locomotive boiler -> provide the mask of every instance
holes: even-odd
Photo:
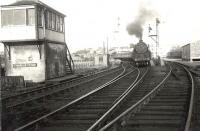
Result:
[[[151,53],[147,44],[144,42],[143,41],[141,38],[139,41],[135,46],[132,54],[132,58],[134,62],[137,67],[145,66],[149,66],[150,64],[151,57]]]

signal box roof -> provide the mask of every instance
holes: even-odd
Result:
[[[17,6],[30,5],[36,5],[44,7],[49,9],[53,11],[54,12],[56,12],[63,16],[65,16],[65,15],[56,10],[49,6],[38,0],[17,0],[17,1],[11,4],[7,5],[2,5],[1,7]]]

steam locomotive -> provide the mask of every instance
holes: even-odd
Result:
[[[138,43],[136,44],[132,53],[132,57],[133,61],[135,64],[135,66],[139,67],[144,66],[149,66],[150,64],[151,57],[151,53],[147,44],[142,41],[144,40],[140,39]]]

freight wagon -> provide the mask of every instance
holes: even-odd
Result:
[[[182,49],[182,59],[188,61],[200,61],[200,41],[196,41],[198,42],[190,43],[188,44],[183,46]]]

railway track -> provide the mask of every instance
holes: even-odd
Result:
[[[113,69],[109,71],[105,72],[103,72],[90,76],[79,79],[78,79],[75,83],[74,80],[66,83],[63,83],[49,86],[41,88],[26,92],[22,93],[6,98],[2,100],[4,105],[8,111],[11,110],[13,110],[15,108],[19,108],[24,105],[29,104],[29,105],[35,101],[48,97],[54,94],[61,93],[64,91],[68,91],[69,93],[73,93],[74,91],[78,91],[84,93],[83,89],[84,85],[90,83],[90,84],[94,83],[98,85],[106,82],[110,80],[108,78],[112,79],[113,78],[120,72],[122,71],[122,68],[116,68],[118,69]],[[84,90],[88,89],[89,88],[84,88]],[[95,88],[94,85],[93,87]]]
[[[50,90],[50,91],[47,90],[45,93],[41,91],[40,90],[38,94],[38,89],[37,91],[33,93],[31,91],[30,95],[28,92],[24,97],[24,93],[20,98],[20,96],[16,96],[19,98],[19,101],[15,101],[11,104],[6,103],[6,107],[4,102],[4,106],[3,113],[4,113],[6,118],[5,119],[10,121],[4,122],[7,123],[13,123],[14,127],[22,123],[26,122],[27,118],[30,119],[34,119],[40,116],[45,113],[45,114],[49,112],[55,108],[57,108],[68,102],[68,103],[86,93],[92,90],[93,90],[104,83],[107,82],[112,79],[118,75],[123,73],[125,71],[125,66],[123,70],[123,68],[119,68],[113,69],[110,71],[100,73],[100,76],[96,75],[92,78],[90,75],[90,79],[74,85],[67,87],[63,86],[63,87],[56,86],[60,88],[52,91],[52,88],[46,88]],[[30,99],[22,99],[25,97],[32,98]],[[12,121],[10,120],[8,119],[12,119]]]
[[[108,72],[108,73],[118,69],[121,67],[114,67],[116,68],[112,68],[107,70],[103,70],[95,73],[91,73],[82,77],[80,77],[67,81],[63,81],[59,83],[51,85],[41,85],[36,88],[24,90],[23,92],[18,92],[15,94],[8,95],[4,96],[2,93],[2,101],[12,101],[18,99],[18,97],[23,99],[32,94],[34,95],[34,94],[38,93],[45,92],[45,91],[50,89],[51,90],[55,89],[61,86],[66,86],[68,87],[85,81],[85,82],[90,80],[94,80],[94,79],[107,74],[105,73]]]
[[[193,75],[194,79],[194,84],[195,82],[194,87],[195,87],[194,90],[194,106],[193,108],[195,109],[193,109],[191,122],[190,131],[199,131],[200,127],[200,71],[198,69],[194,69],[187,65],[185,65],[181,63],[177,62],[178,63],[188,68]]]
[[[68,80],[63,80],[59,81],[55,84],[51,83],[43,84],[39,84],[33,88],[28,88],[25,90],[21,90],[12,92],[8,91],[4,93],[3,91],[2,94],[2,100],[8,100],[12,101],[12,99],[16,99],[19,96],[25,95],[32,92],[41,92],[46,89],[49,88],[53,89],[57,85],[63,85],[65,84],[67,86],[71,86],[72,84],[76,84],[82,82],[91,78],[97,77],[98,76],[102,74],[105,74],[105,72],[117,69],[118,68],[120,68],[120,66],[116,67],[108,68],[97,71],[93,71],[89,72],[86,74],[78,74],[80,75],[74,78],[72,78]]]
[[[35,125],[39,125],[39,126],[43,125],[44,120],[47,119],[49,120],[45,123],[49,125],[56,124],[56,122],[52,119],[60,118],[62,117],[58,115],[65,115],[61,118],[67,117],[68,118],[67,122],[71,122],[75,124],[79,123],[79,125],[81,121],[84,123],[81,119],[79,120],[75,118],[77,120],[73,120],[73,115],[77,115],[77,111],[78,112],[82,114],[79,114],[80,119],[82,116],[86,120],[85,127],[87,127],[90,122],[94,122],[96,118],[97,118],[109,108],[115,100],[121,94],[129,87],[126,87],[130,85],[133,83],[134,79],[138,78],[137,71],[139,70],[132,69],[128,69],[125,74],[121,76],[121,75],[117,77],[109,82],[87,94],[69,103],[64,106],[45,115],[27,124],[16,129],[16,131],[25,129],[26,130],[32,130],[29,128],[34,127],[32,128],[38,127]],[[53,128],[49,128],[45,130],[50,130]],[[57,130],[61,131],[61,128]],[[70,127],[66,128],[69,130]],[[89,115],[93,114],[93,116]],[[87,116],[88,113],[88,118]],[[90,118],[91,120],[88,119]]]
[[[115,92],[116,88],[113,90],[104,91],[103,93],[97,93],[97,95],[91,96],[87,99],[86,100],[71,107],[67,106],[61,109],[39,119],[31,122],[15,130],[22,130],[28,127],[33,127],[33,128],[37,127],[32,125],[38,125],[38,131],[50,131],[54,131],[58,130],[59,131],[66,130],[78,131],[87,130],[92,130],[94,129],[89,129],[97,120],[102,118],[100,117],[107,113],[107,111],[117,104],[120,105],[118,101],[123,102],[127,101],[127,98],[131,97],[126,95],[130,93],[130,89],[132,92],[132,88],[136,88],[134,91],[141,88],[138,88],[134,87],[135,83],[136,83],[136,85],[141,82],[141,83],[151,78],[149,81],[155,80],[158,81],[151,85],[156,85],[163,79],[166,74],[166,70],[162,70],[160,73],[160,71],[156,74],[153,72],[158,72],[153,69],[151,69],[147,75],[140,75],[140,82],[134,82],[130,83],[130,86],[125,89],[119,93]],[[146,91],[142,90],[138,91],[141,96],[139,97],[141,97],[148,93],[148,91]],[[118,84],[114,83],[116,85],[120,88],[125,87],[121,85],[120,81]],[[122,109],[120,107],[120,111],[122,111],[126,108]],[[126,97],[125,101],[123,101],[125,97]],[[125,79],[121,81],[125,82],[124,81]],[[145,86],[148,87],[148,84]],[[112,98],[115,96],[115,99]],[[105,89],[109,89],[108,87]],[[117,112],[118,114],[121,112]],[[136,78],[139,78],[139,74],[138,77]],[[137,99],[134,100],[137,101]],[[145,78],[143,77],[146,76]]]
[[[38,128],[37,131],[60,131],[64,130],[75,131],[94,130],[98,130],[95,126],[93,127],[94,126],[96,121],[100,120],[100,124],[98,123],[98,127],[101,127],[102,123],[101,118],[108,112],[113,108],[116,104],[121,106],[123,106],[119,104],[126,102],[128,103],[130,96],[130,92],[134,91],[135,95],[137,96],[134,101],[135,103],[142,97],[146,94],[151,91],[154,86],[159,84],[164,78],[166,74],[166,70],[161,69],[157,70],[155,70],[152,68],[147,75],[144,75],[144,70],[144,68],[142,72],[143,75],[140,75],[140,82],[136,82],[136,81],[129,84],[129,87],[128,87],[119,93],[119,92],[116,88],[109,90],[110,89],[111,88],[105,88],[108,89],[108,90],[103,92],[97,93],[97,95],[90,97],[83,102],[68,109],[66,109],[66,108],[61,111],[57,112],[52,115],[48,116],[48,120],[45,121],[40,119],[40,124],[38,124]],[[124,109],[120,108],[119,108],[114,109],[115,113],[111,112],[115,115],[118,114],[126,109],[128,107],[124,107]],[[119,84],[115,83],[119,89],[124,87],[124,86],[121,82],[117,83]],[[144,86],[145,84],[144,88],[139,87],[141,86],[135,87],[135,83],[136,85],[140,83],[141,82]],[[148,86],[148,82],[155,80],[151,87]],[[36,123],[36,121],[31,124],[24,127],[18,129],[20,130],[24,128],[33,124],[38,123],[38,120]],[[122,79],[123,83],[129,78],[130,80],[130,75],[129,77]],[[113,116],[112,114],[112,117],[106,117],[106,121],[115,116]],[[119,100],[122,103],[118,103]],[[129,104],[124,105],[129,106],[130,102]],[[137,88],[135,89],[133,91],[133,88]],[[144,89],[147,88],[146,90]],[[114,99],[112,98],[115,97]],[[139,74],[138,77],[139,78]]]
[[[191,131],[199,131],[200,127],[200,76],[196,75],[193,76],[195,76],[194,79],[195,83],[194,94],[195,95],[194,102],[194,109],[192,117]]]
[[[106,123],[110,121],[128,108],[132,105],[136,103],[143,97],[147,94],[159,84],[166,76],[168,69],[162,67],[160,68],[156,67],[152,67],[148,73],[143,77],[134,85],[130,89],[113,107],[109,110],[94,124],[88,129],[88,131],[97,130],[101,127]]]
[[[166,131],[189,131],[190,127],[192,112],[193,108],[194,88],[194,83],[193,78],[190,72],[185,68],[178,65],[173,65],[172,73],[169,73],[166,78],[166,82],[160,86],[158,86],[151,91],[151,92],[146,95],[135,104],[134,104],[125,111],[116,117],[99,130],[102,131],[112,130],[121,131],[121,130],[128,131],[136,130],[139,131],[161,131],[159,130]]]

